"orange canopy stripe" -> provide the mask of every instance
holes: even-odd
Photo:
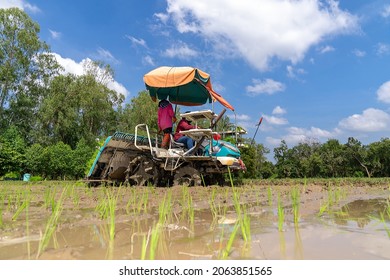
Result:
[[[191,67],[174,67],[162,66],[151,71],[144,76],[144,83],[152,87],[174,87],[187,84],[192,81],[193,81],[195,77],[196,71],[205,79],[209,79],[209,74],[206,73],[198,69]]]

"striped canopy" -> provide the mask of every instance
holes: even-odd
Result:
[[[168,99],[171,103],[180,105],[193,106],[202,105],[216,100],[221,103],[225,107],[234,111],[234,108],[219,94],[213,90],[210,79],[210,75],[196,68],[190,67],[170,67],[164,66],[155,69],[144,75],[144,81],[151,97],[155,101],[164,99]]]

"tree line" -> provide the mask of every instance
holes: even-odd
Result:
[[[314,140],[302,142],[290,148],[284,140],[274,150],[275,163],[271,163],[266,160],[265,155],[270,152],[260,144],[244,148],[243,153],[243,157],[248,159],[245,162],[250,171],[245,175],[249,178],[324,178],[351,177],[390,177],[390,138],[383,138],[379,141],[364,145],[357,139],[350,136],[345,144],[340,143],[338,139],[329,139],[324,144]]]
[[[142,91],[128,103],[123,105],[125,96],[107,87],[114,78],[114,72],[110,65],[97,61],[86,61],[83,66],[85,74],[76,76],[65,72],[50,51],[50,47],[39,38],[40,26],[21,10],[16,8],[0,9],[0,177],[21,178],[22,174],[29,173],[46,179],[78,179],[83,178],[91,165],[98,147],[106,137],[116,131],[133,132],[136,124],[147,123],[151,131],[157,131],[157,103],[153,102],[146,91]],[[323,144],[316,142],[305,142],[289,148],[284,141],[274,150],[275,163],[268,161],[266,155],[271,151],[259,143],[252,144],[250,139],[243,139],[244,144],[241,148],[242,157],[247,167],[247,171],[243,176],[248,178],[293,177],[379,177],[390,176],[390,140],[386,138],[368,145],[363,145],[356,139],[350,138],[346,144],[340,144],[338,140],[332,139]],[[224,116],[217,125],[222,131],[230,125],[229,118]]]

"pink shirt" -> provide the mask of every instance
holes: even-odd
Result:
[[[172,119],[175,115],[171,104],[170,104],[164,108],[159,107],[158,110],[158,126],[160,130],[164,130],[165,129],[173,126],[172,121]]]
[[[176,133],[174,135],[174,140],[178,140],[180,137],[185,136],[179,132],[185,130],[193,129],[197,127],[188,123],[187,120],[183,119],[181,119],[178,124],[176,129]]]

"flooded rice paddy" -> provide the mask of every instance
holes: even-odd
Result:
[[[137,187],[104,187],[90,188],[79,182],[49,182],[39,183],[1,182],[0,187],[0,259],[75,259],[79,260],[114,259],[182,259],[186,260],[229,259],[267,259],[271,260],[292,259],[365,259],[390,259],[390,193],[389,182],[378,185],[328,184],[293,183],[289,184],[273,184],[250,182],[236,187],[194,187],[176,186],[171,188]]]

